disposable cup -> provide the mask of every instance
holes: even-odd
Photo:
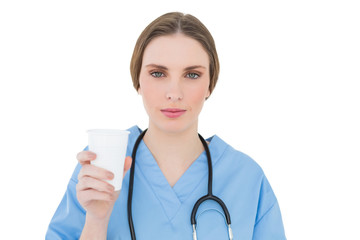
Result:
[[[87,131],[88,135],[88,140],[89,150],[96,154],[96,159],[90,162],[95,166],[103,168],[110,171],[115,174],[113,180],[107,180],[107,182],[113,185],[116,191],[120,190],[122,185],[123,175],[123,171],[126,152],[127,148],[129,131],[110,129],[93,129]]]

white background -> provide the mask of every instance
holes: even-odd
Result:
[[[1,160],[0,175],[1,193],[0,216],[2,224],[0,239],[43,239],[48,225],[65,191],[69,179],[76,164],[76,154],[87,145],[86,130],[90,128],[127,128],[137,124],[142,128],[146,127],[147,119],[140,97],[132,87],[129,69],[129,63],[136,39],[146,25],[165,12],[180,11],[195,15],[208,27],[216,41],[221,65],[221,72],[217,88],[206,103],[200,119],[200,132],[207,137],[216,134],[238,149],[253,157],[263,168],[278,198],[288,239],[360,239],[360,189],[359,185],[360,135],[360,18],[358,1],[339,0],[263,1],[212,2],[208,0],[198,1],[45,1],[35,0],[29,1],[5,0],[0,2],[0,152]]]

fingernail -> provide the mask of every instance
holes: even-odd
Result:
[[[88,157],[92,159],[93,159],[97,156],[93,153],[89,152],[89,153]]]
[[[110,180],[114,178],[114,174],[110,172],[109,173],[108,171],[107,176]]]

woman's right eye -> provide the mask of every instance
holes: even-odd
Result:
[[[159,78],[164,76],[165,75],[161,72],[152,72],[151,75],[156,78]]]

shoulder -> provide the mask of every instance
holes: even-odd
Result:
[[[241,195],[239,198],[244,200],[253,197],[247,202],[257,204],[253,207],[257,210],[256,221],[258,221],[271,209],[277,204],[277,200],[272,188],[263,170],[257,162],[248,155],[234,148],[219,138],[214,136],[213,140],[221,147],[222,151],[221,157],[217,161],[214,170],[218,173],[217,175],[218,179],[223,179],[222,183],[230,187],[230,189],[237,189],[237,193]]]
[[[228,183],[231,182],[234,189],[244,188],[252,192],[256,192],[259,198],[265,198],[269,200],[269,205],[273,204],[276,200],[274,193],[268,180],[263,170],[259,164],[252,158],[248,155],[234,148],[228,144],[218,137],[214,136],[212,140],[214,140],[216,144],[218,149],[217,158],[214,162],[214,170],[217,174],[217,177],[223,179],[223,181]]]
[[[214,165],[218,165],[222,166],[237,175],[241,172],[248,176],[255,176],[261,179],[264,175],[263,169],[260,166],[255,160],[248,155],[241,151],[234,148],[216,135],[211,138],[211,142],[210,149],[213,148],[212,155],[215,155],[216,159],[214,159]]]
[[[259,209],[260,212],[264,212],[272,207],[277,201],[276,197],[268,180],[263,170],[259,164],[252,158],[248,155],[234,148],[228,144],[223,141],[224,146],[225,146],[223,154],[217,165],[224,167],[223,171],[226,175],[230,176],[231,180],[235,182],[240,186],[244,186],[245,185],[249,187],[254,191],[258,193]]]

